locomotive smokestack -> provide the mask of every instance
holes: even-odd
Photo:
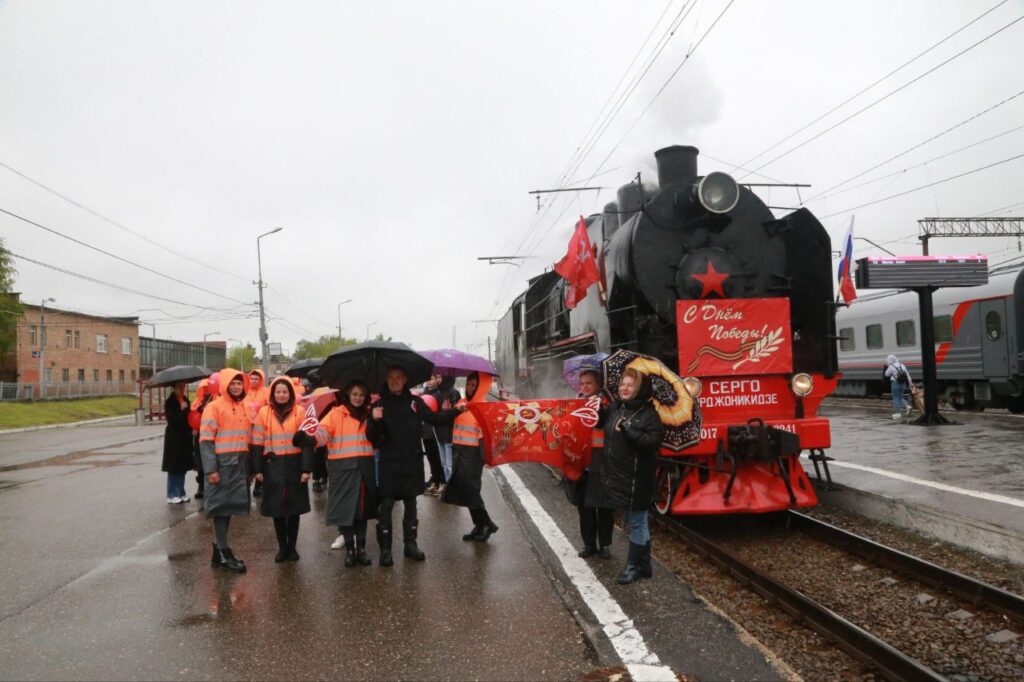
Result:
[[[614,202],[608,202],[603,208],[603,233],[604,239],[610,239],[619,226],[619,222],[618,205]]]
[[[678,183],[689,184],[697,178],[697,158],[699,151],[696,147],[676,145],[660,149],[655,152],[658,174],[659,185],[663,190],[670,185]]]
[[[621,186],[617,192],[617,199],[616,203],[618,207],[618,225],[622,226],[629,220],[643,207],[644,195],[642,188],[634,182]]]

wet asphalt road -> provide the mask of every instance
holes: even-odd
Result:
[[[322,524],[324,496],[314,495],[314,512],[303,517],[296,564],[273,564],[276,545],[270,520],[255,513],[232,523],[232,547],[249,564],[249,573],[239,577],[209,568],[211,532],[197,501],[175,506],[165,504],[165,476],[159,471],[162,428],[106,425],[0,436],[0,679],[250,679],[255,678],[570,679],[600,666],[596,656],[490,476],[485,477],[485,500],[500,530],[488,544],[461,542],[469,526],[467,511],[420,497],[421,545],[428,557],[425,563],[406,562],[399,554],[394,567],[343,568],[343,553],[328,549],[336,533]],[[376,558],[376,543],[370,539],[370,554]],[[194,474],[186,487],[194,493]]]

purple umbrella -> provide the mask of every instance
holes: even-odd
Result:
[[[602,361],[609,356],[605,353],[600,352],[592,355],[581,355],[573,356],[563,361],[563,379],[572,387],[574,391],[579,392],[579,375],[582,370],[594,370],[602,375]]]
[[[498,373],[493,363],[482,357],[469,353],[452,349],[441,349],[430,351],[423,351],[419,353],[434,362],[434,373],[444,376],[456,377],[467,376],[475,372],[480,372],[497,376]]]

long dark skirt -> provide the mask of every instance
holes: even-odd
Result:
[[[446,503],[476,509],[485,507],[481,496],[482,478],[484,463],[481,448],[455,445],[453,449],[453,458],[452,475],[445,488],[441,500]]]
[[[205,489],[204,508],[206,517],[244,515],[248,515],[250,510],[250,501],[247,474],[248,453],[232,453],[225,455],[217,455],[217,471],[220,476],[220,484],[208,484]]]
[[[289,455],[283,456],[271,455],[265,458],[262,464],[263,478],[263,490],[260,505],[260,515],[271,517],[281,517],[305,514],[311,510],[308,484],[301,482],[302,464],[300,455]]]
[[[377,518],[378,496],[375,481],[374,457],[354,457],[342,459],[327,460],[328,490],[326,526],[351,526],[356,521]]]

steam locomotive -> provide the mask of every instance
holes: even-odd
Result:
[[[698,150],[690,146],[673,146],[656,151],[658,186],[636,181],[619,188],[616,200],[585,220],[604,281],[571,311],[565,307],[565,280],[551,270],[532,278],[499,322],[495,352],[505,391],[520,397],[552,396],[561,391],[561,362],[569,356],[627,349],[655,357],[680,374],[690,395],[699,400],[702,417],[699,442],[678,452],[663,447],[659,456],[656,509],[663,514],[685,515],[765,512],[816,505],[817,498],[798,457],[805,450],[816,467],[828,465],[824,451],[830,444],[829,420],[816,416],[820,403],[835,387],[838,380],[831,247],[826,229],[804,208],[777,219],[755,193],[722,171],[698,176]]]

